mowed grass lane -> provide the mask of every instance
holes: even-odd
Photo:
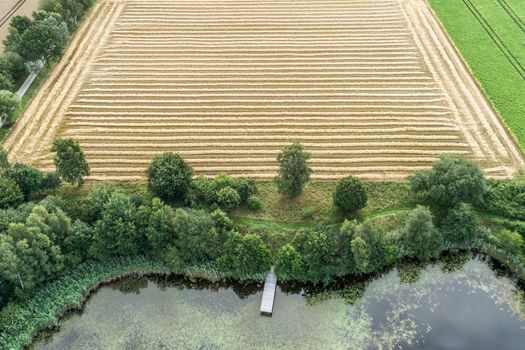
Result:
[[[522,150],[525,150],[525,79],[513,65],[479,22],[463,0],[428,0],[479,82],[489,99],[500,114],[506,124],[514,134]],[[525,32],[504,8],[506,4],[521,21],[525,23],[525,1],[519,0],[476,0],[470,2],[497,35],[508,50],[514,57],[514,61],[525,67]]]

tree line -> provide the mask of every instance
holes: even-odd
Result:
[[[45,66],[49,67],[61,57],[65,48],[70,40],[71,34],[75,32],[79,23],[96,0],[42,0],[39,4],[39,9],[33,13],[31,18],[19,15],[12,17],[8,30],[8,34],[3,42],[5,51],[0,55],[0,125],[8,125],[13,122],[12,118],[21,101],[15,93],[17,88],[22,84],[28,73]]]

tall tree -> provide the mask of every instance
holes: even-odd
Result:
[[[54,140],[53,145],[51,150],[56,153],[54,160],[58,175],[64,180],[72,184],[76,184],[80,187],[84,182],[83,176],[89,176],[90,169],[84,154],[80,147],[78,141],[71,138],[67,138],[61,139],[59,138]]]
[[[310,154],[303,149],[302,145],[298,142],[294,142],[293,144],[287,147],[278,155],[277,160],[279,163],[279,168],[277,177],[275,179],[279,193],[291,197],[296,197],[302,194],[304,186],[309,180],[313,171],[307,164],[307,162],[310,158]]]

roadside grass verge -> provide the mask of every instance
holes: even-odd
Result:
[[[434,10],[470,68],[485,94],[499,113],[505,123],[515,136],[521,149],[525,151],[525,124],[522,119],[525,114],[525,80],[509,59],[505,55],[481,24],[479,16],[475,16],[468,7],[470,2],[481,16],[481,21],[485,21],[501,40],[515,59],[521,66],[525,67],[525,55],[524,34],[520,27],[505,10],[502,0],[428,0]],[[525,7],[522,0],[504,0],[504,2],[525,20]]]

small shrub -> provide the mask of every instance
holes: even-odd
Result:
[[[248,209],[252,211],[257,211],[261,210],[263,203],[262,205],[262,200],[259,196],[255,195],[250,195],[247,200],[246,203]]]
[[[345,212],[353,213],[360,209],[366,207],[367,197],[366,191],[361,181],[357,177],[349,176],[338,181],[333,196],[333,202],[335,206]]]
[[[257,191],[255,180],[251,179],[243,179],[238,181],[237,188],[242,203],[247,203],[250,197],[250,196],[254,195]],[[259,209],[254,209],[257,210]]]
[[[3,177],[0,177],[0,208],[4,209],[10,207],[15,207],[22,203],[24,199],[24,195],[15,181],[11,179]]]
[[[316,212],[316,209],[311,207],[306,207],[301,210],[301,216],[302,220],[313,220],[315,216]]]
[[[239,206],[241,201],[239,195],[236,190],[230,187],[226,187],[219,190],[217,194],[217,203],[222,209],[226,210],[230,210],[235,208]]]

